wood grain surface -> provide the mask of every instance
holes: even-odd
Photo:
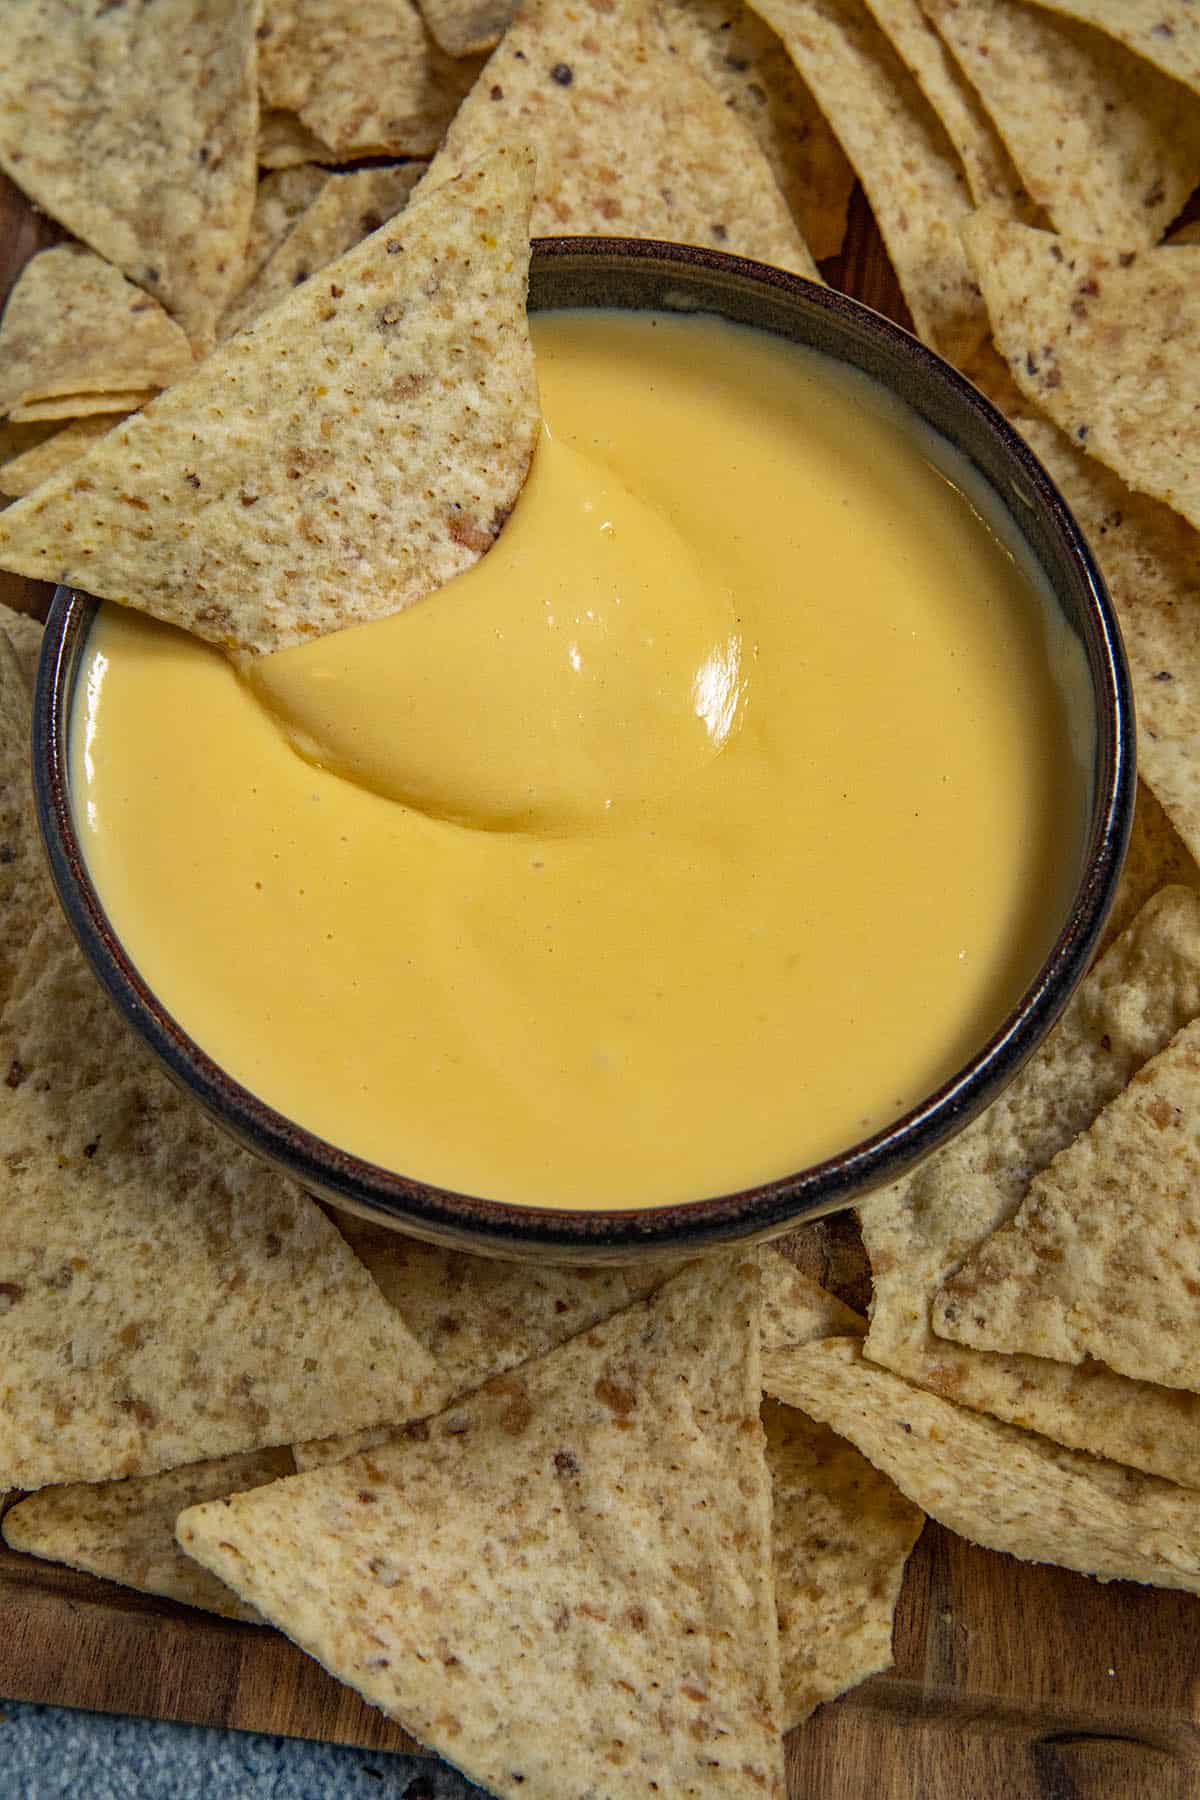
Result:
[[[1200,1599],[1123,1584],[1103,1586],[1061,1569],[1036,1567],[978,1549],[929,1523],[908,1567],[896,1626],[894,1670],[820,1711],[788,1740],[789,1800],[1198,1800],[1200,1787]],[[388,1750],[414,1750],[412,1740],[272,1630],[226,1622],[9,1551],[0,1544],[0,1697],[326,1740]],[[906,324],[910,323],[860,191],[855,192],[844,254],[823,268],[830,280]],[[6,293],[27,258],[63,235],[0,176],[0,293]],[[864,1268],[853,1224],[842,1218],[811,1229],[803,1265],[860,1306],[864,1303]],[[48,589],[0,574],[0,600],[28,611],[43,610]]]

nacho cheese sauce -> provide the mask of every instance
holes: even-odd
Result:
[[[1084,782],[1037,598],[1019,564],[896,405],[829,361],[754,332],[694,317],[559,312],[532,319],[547,429],[529,483],[495,549],[469,574],[402,615],[259,661],[245,676],[200,642],[113,606],[99,613],[71,732],[77,824],[101,900],[140,973],[190,1035],[249,1090],[332,1143],[411,1177],[513,1203],[625,1209],[725,1193],[799,1169],[859,1140],[926,1096],[983,1044],[1044,960],[1078,865]]]

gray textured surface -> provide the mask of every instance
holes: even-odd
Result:
[[[224,1800],[403,1800],[486,1800],[479,1790],[431,1759],[356,1750],[277,1737],[212,1730],[0,1701],[0,1800]]]

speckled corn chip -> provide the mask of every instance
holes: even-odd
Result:
[[[497,153],[441,189],[425,188],[394,225],[376,233],[210,356],[194,373],[0,518],[0,566],[82,586],[96,595],[130,604],[228,648],[260,653],[395,611],[445,583],[488,548],[523,484],[540,420],[525,306],[531,159],[526,151]]]
[[[538,158],[531,229],[535,235],[580,234],[645,236],[706,245],[755,258],[820,279],[763,152],[706,79],[681,54],[673,53],[650,0],[583,0],[567,9],[550,0],[527,0],[457,115],[426,180],[433,185],[487,150],[518,138],[531,144]]]
[[[176,317],[199,352],[211,344],[217,318],[238,284],[254,197],[257,100],[254,77],[258,0],[90,0],[10,0],[4,11],[4,53],[0,60],[0,165],[33,200],[157,299]]]
[[[867,1361],[858,1339],[832,1338],[764,1358],[764,1382],[769,1392],[823,1422],[852,1443],[916,1505],[961,1537],[1029,1561],[1053,1563],[1107,1580],[1124,1579],[1200,1593],[1200,1493],[1069,1449],[913,1386]]]
[[[724,1259],[695,1266],[645,1300],[376,1451],[183,1514],[177,1527],[181,1545],[333,1672],[497,1795],[556,1800],[568,1794],[645,1795],[651,1782],[673,1796],[784,1796],[769,1480],[759,1416],[758,1279],[754,1264]]]
[[[1059,232],[1100,240],[1125,249],[1155,242],[1178,212],[1200,176],[1200,99],[1105,36],[1016,0],[920,0],[993,119],[1028,190]]]
[[[478,62],[447,57],[432,39],[413,0],[265,0],[259,36],[258,78],[265,108],[292,113],[341,160],[371,154],[426,155],[434,150],[479,68]]]
[[[865,189],[919,336],[952,361],[969,355],[986,333],[986,315],[957,233],[972,203],[961,164],[941,123],[889,42],[859,0],[762,0],[759,9],[778,32],[836,132]]]
[[[1089,242],[1026,228],[986,208],[964,226],[964,242],[984,292],[993,333],[1019,387],[1077,444],[1116,471],[1130,486],[1167,503],[1196,525],[1200,523],[1200,412],[1192,395],[1200,347],[1200,246],[1182,244],[1139,250],[1117,242]]]
[[[0,1523],[0,1535],[12,1549],[87,1572],[141,1592],[162,1596],[224,1617],[260,1623],[260,1616],[221,1582],[180,1550],[174,1535],[175,1519],[184,1508],[276,1480],[294,1472],[294,1463],[287,1449],[276,1449],[191,1464],[156,1475],[111,1482],[71,1484],[41,1489],[10,1508]]]
[[[190,373],[194,365],[187,338],[157,302],[102,259],[81,246],[62,245],[42,252],[28,263],[12,289],[0,321],[0,410],[17,418],[34,416],[29,403],[83,395],[98,402],[124,390],[153,390],[166,387]]]
[[[1048,1039],[996,1102],[972,1125],[905,1179],[863,1201],[859,1211],[876,1287],[865,1355],[913,1383],[972,1409],[991,1413],[1059,1442],[1200,1488],[1200,1399],[1092,1367],[1075,1369],[1039,1357],[990,1355],[935,1337],[929,1317],[934,1294],[981,1240],[1014,1214],[1029,1182],[1200,1009],[1200,895],[1171,887],[1151,901],[1087,976]]]

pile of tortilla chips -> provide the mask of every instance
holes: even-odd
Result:
[[[8,1546],[287,1634],[446,1758],[502,1796],[783,1794],[781,1732],[891,1660],[892,1621],[905,1563],[926,1514],[985,1547],[1098,1575],[1200,1592],[1200,257],[1186,208],[1200,181],[1200,23],[1168,0],[502,0],[219,0],[16,0],[0,75],[0,166],[74,238],[29,260],[0,320],[1,565],[138,604],[237,652],[256,654],[427,594],[487,549],[521,487],[538,423],[524,299],[529,232],[659,236],[712,245],[832,280],[855,179],[872,207],[916,330],[992,396],[1050,470],[1091,541],[1121,618],[1136,690],[1142,779],[1130,855],[1101,953],[1050,1039],[987,1114],[918,1170],[859,1209],[871,1283],[870,1324],[854,1309],[864,1264],[822,1266],[813,1229],[776,1251],[594,1270],[481,1262],[330,1214],[222,1138],[162,1076],[102,1000],[46,887],[27,788],[30,679],[40,633],[32,619],[0,612],[0,1484]],[[322,371],[353,365],[355,386],[339,401]]]

